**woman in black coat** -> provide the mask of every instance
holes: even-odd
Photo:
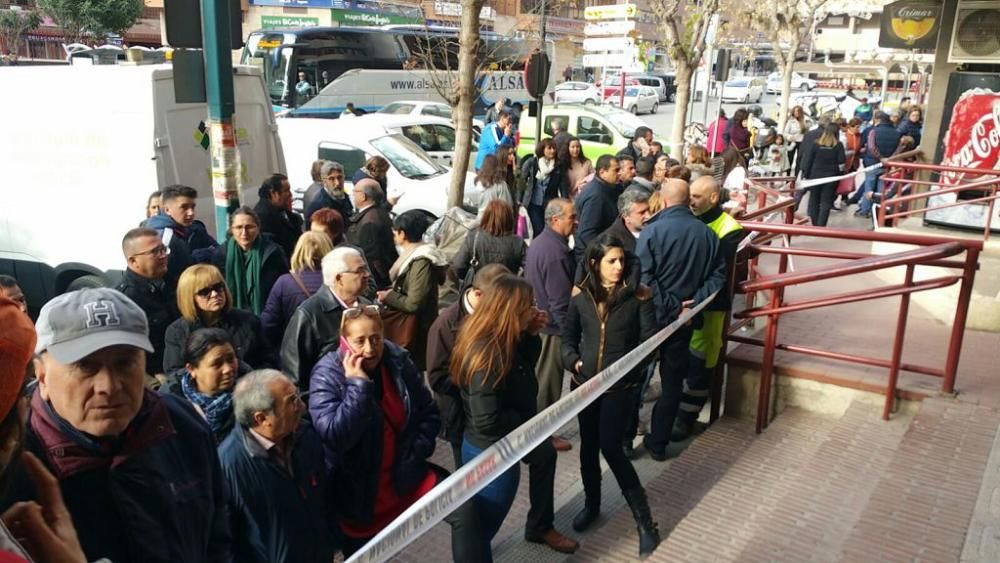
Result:
[[[832,123],[825,125],[823,131],[812,150],[806,151],[802,169],[805,179],[811,179],[833,177],[840,175],[846,161],[846,153],[843,145],[839,140],[839,128],[837,124]],[[814,226],[826,226],[831,208],[835,200],[838,181],[834,181],[816,185],[809,187],[808,214]]]
[[[579,386],[625,355],[656,332],[655,314],[651,291],[643,286],[636,287],[627,282],[625,274],[636,257],[626,253],[622,241],[613,235],[605,234],[589,244],[584,257],[587,275],[579,286],[580,292],[572,298],[563,329],[561,348],[563,364],[572,374],[571,389]],[[631,463],[621,447],[636,399],[635,388],[642,384],[643,365],[639,365],[579,414],[581,475],[585,493],[585,507],[574,517],[573,526],[578,532],[587,529],[600,514],[601,474],[599,454],[603,454],[633,513],[640,537],[640,556],[651,553],[660,542],[657,524],[653,522],[645,492]]]
[[[513,273],[518,273],[523,266],[526,253],[526,242],[515,233],[515,213],[509,204],[501,200],[493,200],[487,204],[478,227],[472,230],[464,239],[461,247],[451,263],[458,280],[464,280],[470,272],[474,276],[476,271],[486,265],[494,263],[502,264]]]
[[[264,336],[260,320],[252,313],[232,307],[233,298],[219,270],[213,265],[200,264],[189,267],[180,277],[177,289],[177,304],[181,316],[166,329],[164,352],[164,373],[169,374],[185,367],[185,348],[190,334],[201,328],[221,328],[230,335],[237,357],[253,369],[257,369],[276,366],[274,352]]]
[[[230,214],[230,227],[228,240],[217,248],[213,257],[213,262],[225,276],[226,283],[232,293],[234,307],[249,311],[257,316],[261,315],[268,297],[277,280],[289,270],[288,260],[282,248],[261,231],[261,222],[255,211],[245,206],[237,209]]]

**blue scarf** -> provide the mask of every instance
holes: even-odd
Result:
[[[185,397],[201,410],[214,434],[218,435],[231,427],[233,420],[233,412],[232,393],[228,391],[212,396],[208,396],[199,392],[193,379],[189,373],[185,371],[181,378],[182,391]]]

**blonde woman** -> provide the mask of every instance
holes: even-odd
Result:
[[[316,292],[323,284],[321,265],[322,258],[333,249],[333,244],[327,234],[317,231],[310,231],[301,235],[293,251],[290,271],[280,276],[270,291],[261,316],[261,321],[264,332],[270,342],[276,343],[281,342],[285,328],[292,315],[301,303]]]
[[[275,364],[272,350],[263,334],[260,321],[253,313],[233,307],[233,298],[221,273],[214,265],[200,264],[189,267],[180,276],[176,292],[177,304],[181,316],[166,329],[164,351],[164,373],[169,374],[185,366],[185,347],[190,334],[201,328],[221,328],[230,335],[237,356],[252,369],[271,367]]]

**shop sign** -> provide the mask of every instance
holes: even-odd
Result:
[[[317,27],[320,25],[318,17],[292,16],[261,15],[261,29],[279,29],[292,28]]]
[[[931,0],[903,0],[885,5],[880,22],[881,26],[878,45],[883,48],[908,49],[935,49],[940,25],[941,3]]]
[[[632,4],[618,4],[616,5],[592,6],[585,8],[585,19],[589,21],[599,20],[622,19],[634,18],[638,13],[638,9],[636,5]]]
[[[422,25],[426,22],[422,19],[390,13],[337,9],[331,9],[331,20],[345,26],[368,27],[375,27],[387,25]]]

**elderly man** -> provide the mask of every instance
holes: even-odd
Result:
[[[303,218],[290,210],[292,195],[291,188],[287,176],[277,173],[271,175],[263,182],[258,191],[259,201],[254,209],[260,220],[260,228],[263,233],[269,234],[272,238],[285,252],[288,257],[292,256],[297,241],[302,232]]]
[[[557,151],[557,155],[562,154],[565,148],[573,137],[568,131],[566,131],[564,118],[553,118],[550,123],[552,132],[552,139]]]
[[[378,290],[385,289],[390,285],[390,269],[398,257],[395,245],[391,218],[388,211],[382,204],[384,195],[377,181],[370,179],[363,179],[353,186],[352,194],[358,211],[351,219],[347,232],[348,241],[362,249]]]
[[[115,289],[101,288],[75,291],[58,296],[44,306],[38,319],[35,369],[39,383],[31,399],[31,412],[24,442],[25,448],[35,454],[59,480],[66,505],[76,525],[78,537],[88,560],[160,562],[211,562],[231,561],[230,531],[221,471],[212,435],[202,417],[183,399],[146,390],[143,386],[145,354],[152,352],[145,315],[137,305]],[[10,488],[15,500],[32,500],[38,493],[23,477]]]
[[[722,337],[725,318],[731,306],[729,286],[723,286],[722,291],[703,312],[701,327],[694,329],[690,340],[688,373],[683,386],[679,409],[671,437],[671,441],[681,441],[689,436],[709,394],[711,378],[717,364],[723,343]],[[742,227],[732,216],[724,212],[720,204],[721,185],[712,176],[702,176],[690,185],[690,211],[716,234],[719,240],[719,253],[726,265],[727,278],[735,262],[739,244],[744,234]]]
[[[323,280],[324,286],[300,305],[291,318],[285,331],[281,349],[281,363],[284,370],[302,391],[308,390],[312,369],[322,355],[339,345],[340,317],[345,309],[370,302],[362,296],[367,288],[370,272],[360,252],[353,247],[338,247],[325,256],[322,261]]]
[[[608,155],[602,155],[597,161],[595,174],[593,179],[583,187],[575,203],[575,208],[579,210],[580,216],[575,242],[575,250],[577,261],[582,260],[586,245],[613,224],[618,215],[616,203],[619,192],[619,163],[616,157]]]
[[[725,281],[725,264],[718,254],[718,237],[702,222],[693,215],[689,207],[689,188],[685,181],[669,178],[660,190],[666,206],[643,230],[637,243],[637,253],[640,263],[642,282],[653,289],[658,324],[662,327],[669,325],[688,307],[703,300],[722,287]],[[652,458],[658,461],[667,459],[666,450],[678,408],[684,379],[687,375],[688,349],[691,337],[691,326],[685,325],[668,338],[661,347],[659,352],[662,393],[654,407],[652,415],[652,433],[644,436],[643,443]]]
[[[168,250],[156,231],[148,228],[136,228],[127,232],[122,241],[122,250],[127,262],[127,269],[117,289],[135,302],[145,313],[149,327],[149,337],[154,351],[146,355],[146,374],[155,375],[163,373],[163,354],[166,328],[180,316],[177,308],[174,290],[164,281],[167,274]]]
[[[332,208],[337,210],[345,220],[351,217],[354,211],[351,201],[344,189],[345,174],[343,166],[339,163],[330,161],[323,164],[320,169],[320,177],[322,181],[323,188],[315,193],[313,200],[304,199],[303,204],[305,212],[305,223],[309,225],[312,213],[323,208]]]
[[[332,561],[334,549],[330,541],[331,535],[324,454],[319,437],[308,423],[301,423],[305,406],[294,384],[287,376],[276,370],[256,370],[240,379],[232,394],[234,414],[237,424],[219,447],[219,455],[226,480],[227,496],[233,524],[234,560],[249,563],[328,563]]]

